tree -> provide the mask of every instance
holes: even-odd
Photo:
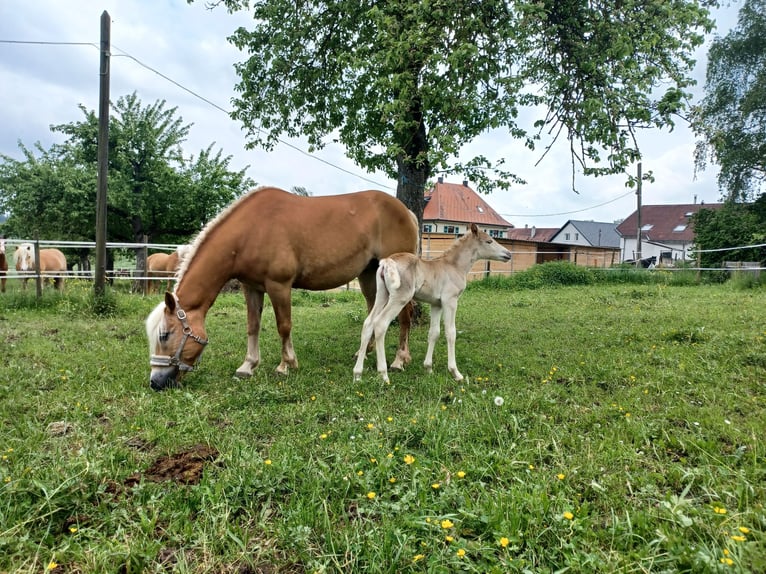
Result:
[[[766,260],[766,248],[755,247],[746,249],[729,250],[733,247],[763,244],[766,239],[766,195],[762,195],[756,202],[750,204],[728,201],[719,209],[701,209],[691,218],[694,229],[696,246],[704,251],[701,255],[701,267],[723,267],[723,261],[757,261],[762,262]],[[726,251],[711,251],[721,249]]]
[[[587,175],[616,174],[641,157],[635,134],[640,128],[672,126],[674,115],[684,111],[693,51],[712,26],[706,6],[713,2],[685,0],[518,0],[389,0],[385,2],[310,0],[219,0],[229,11],[252,10],[253,29],[238,28],[229,40],[249,57],[235,66],[240,78],[232,115],[246,127],[251,146],[273,147],[281,135],[306,136],[312,149],[321,148],[329,137],[345,145],[349,157],[368,170],[381,169],[398,180],[397,196],[422,219],[425,184],[434,170],[463,173],[483,191],[521,181],[503,167],[503,157],[494,162],[483,155],[459,162],[461,148],[487,130],[501,127],[532,149],[542,141],[549,147],[562,137],[570,143],[573,184],[577,168]]]
[[[705,170],[709,159],[720,167],[718,178],[719,187],[726,199],[748,201],[765,192],[766,176],[766,0],[745,0],[739,14],[737,26],[724,37],[715,39],[710,48],[706,76],[705,95],[700,105],[695,109],[693,127],[699,139],[695,152],[695,164],[698,171]]]

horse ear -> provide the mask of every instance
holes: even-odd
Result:
[[[473,235],[478,235],[479,231],[477,226],[475,223],[471,223],[471,228],[470,228]]]
[[[175,311],[176,305],[176,301],[174,296],[170,292],[166,291],[165,294],[165,303],[167,310],[171,312],[171,313]]]

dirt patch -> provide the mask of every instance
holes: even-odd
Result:
[[[206,445],[196,445],[184,451],[174,454],[160,457],[143,473],[136,473],[126,479],[125,485],[130,487],[139,483],[142,479],[153,482],[165,482],[170,481],[183,484],[198,484],[201,479],[205,466],[215,461],[219,453],[214,449]]]

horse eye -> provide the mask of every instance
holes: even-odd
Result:
[[[161,342],[165,342],[169,339],[170,333],[169,331],[164,331],[159,333],[159,341]]]

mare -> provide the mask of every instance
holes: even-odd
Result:
[[[186,245],[182,245],[171,253],[164,253],[160,252],[149,255],[146,261],[146,269],[148,277],[155,277],[160,278],[155,280],[149,279],[148,284],[148,294],[158,290],[161,283],[161,279],[167,279],[166,290],[170,290],[170,285],[178,270],[181,261],[190,248]]]
[[[6,290],[6,278],[8,267],[6,256],[5,238],[0,236],[0,291],[4,293]]]
[[[434,346],[439,336],[441,318],[443,314],[448,354],[448,369],[457,382],[464,379],[457,367],[454,348],[456,336],[455,319],[458,299],[466,287],[466,276],[475,262],[481,259],[507,261],[511,260],[511,253],[472,223],[470,232],[459,239],[441,256],[432,260],[425,260],[409,253],[400,253],[381,260],[377,277],[377,293],[374,305],[363,324],[361,342],[353,372],[355,381],[360,379],[364,368],[365,352],[374,333],[377,358],[377,369],[385,382],[389,382],[385,353],[385,335],[392,320],[409,301],[413,299],[429,304],[431,318],[424,366],[427,372],[432,372]],[[393,361],[392,368],[397,368],[397,361]]]
[[[40,259],[39,264],[39,271],[42,276],[50,276],[54,283],[55,287],[59,290],[63,289],[64,283],[64,278],[61,274],[66,273],[67,269],[66,259],[63,253],[59,250],[54,248],[39,250]],[[17,246],[14,254],[15,266],[17,271],[25,273],[35,273],[38,267],[35,257],[35,249],[33,243],[22,243]],[[22,278],[22,285],[25,290],[28,278]]]
[[[264,298],[267,294],[273,306],[282,347],[277,373],[284,374],[298,365],[291,338],[291,292],[293,288],[324,290],[339,287],[357,277],[369,310],[374,302],[378,261],[396,252],[417,252],[419,231],[416,216],[397,199],[381,191],[366,191],[325,197],[303,197],[275,188],[267,187],[254,190],[238,199],[206,226],[196,238],[181,265],[173,293],[165,293],[164,299],[145,320],[150,352],[150,387],[157,390],[176,385],[184,373],[194,368],[206,344],[205,317],[222,287],[233,277],[242,283],[246,300],[248,344],[245,359],[235,374],[249,377],[260,362],[259,337]],[[398,354],[404,364],[410,361],[408,339],[412,310],[410,306],[400,314],[401,327]]]

